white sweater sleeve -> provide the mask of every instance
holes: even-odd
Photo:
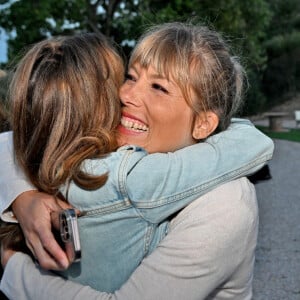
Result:
[[[20,170],[15,160],[13,153],[13,149],[12,132],[6,132],[0,134],[0,191],[0,213],[3,213],[12,203],[18,195],[25,191],[36,190],[36,189],[26,178],[24,174]]]
[[[253,186],[245,177],[223,185],[196,200],[183,210],[172,220],[169,233],[151,255],[143,260],[141,264],[122,287],[113,294],[103,293],[70,281],[67,281],[48,272],[42,271],[24,254],[15,254],[7,264],[1,284],[1,290],[11,299],[54,299],[58,300],[77,299],[90,299],[153,300],[210,299],[209,294],[214,299],[251,299],[252,293],[252,280],[255,248],[257,238],[258,216],[255,191]]]

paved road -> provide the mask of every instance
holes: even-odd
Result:
[[[273,159],[269,164],[272,176],[271,180],[259,182],[256,186],[260,215],[260,225],[256,257],[254,279],[254,295],[253,300],[300,300],[300,143],[291,142],[279,140],[275,140],[275,151]]]

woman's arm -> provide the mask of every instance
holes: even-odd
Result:
[[[274,147],[273,141],[252,125],[249,121],[241,119],[234,119],[230,126],[227,130],[212,136],[204,142],[170,153],[165,154],[159,153],[145,156],[137,164],[133,158],[133,168],[123,168],[127,171],[130,170],[130,174],[124,174],[119,181],[124,177],[127,181],[122,185],[127,187],[128,197],[133,204],[146,219],[151,222],[156,223],[160,222],[187,205],[197,198],[223,183],[249,175],[260,169],[272,156]],[[132,154],[137,156],[137,151]]]
[[[225,184],[201,197],[186,208],[172,221],[169,233],[149,257],[143,260],[141,264],[124,285],[113,294],[97,292],[89,287],[80,285],[63,279],[41,269],[32,262],[30,258],[22,254],[16,254],[8,262],[1,284],[1,290],[11,299],[95,299],[109,299],[130,300],[141,299],[145,300],[160,299],[170,299],[177,300],[182,299],[197,300],[206,299],[209,294],[218,292],[220,299],[251,299],[252,276],[258,224],[258,218],[255,191],[253,185],[249,183],[247,179],[244,178]]]

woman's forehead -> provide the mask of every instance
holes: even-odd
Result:
[[[151,69],[151,73],[155,74],[154,76],[165,78],[169,80],[173,80],[176,81],[177,76],[178,78],[178,73],[183,72],[183,70],[179,70],[177,63],[173,60],[169,58],[162,56],[163,57],[157,56],[148,57],[142,56],[137,56],[130,60],[129,66],[127,67],[131,68],[135,66],[140,66],[140,67],[148,70]]]

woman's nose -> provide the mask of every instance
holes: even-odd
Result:
[[[141,105],[140,93],[138,91],[138,87],[136,83],[134,84],[129,84],[125,82],[121,87],[119,92],[119,96],[123,105],[128,106],[136,106],[136,107]]]

